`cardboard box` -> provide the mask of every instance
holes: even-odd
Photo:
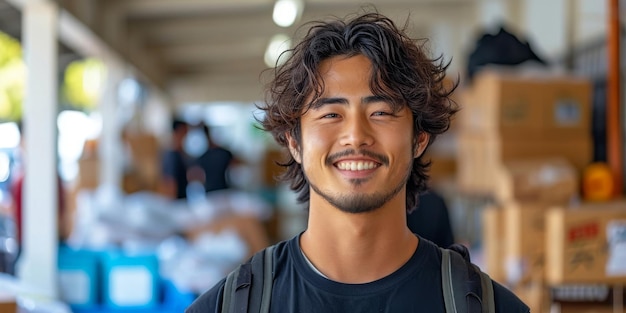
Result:
[[[549,288],[548,288],[540,282],[534,282],[526,284],[518,285],[510,290],[523,301],[530,308],[530,312],[535,313],[550,313],[551,302]]]
[[[100,164],[99,159],[95,158],[82,158],[78,161],[79,171],[77,181],[77,189],[88,189],[90,190],[95,189],[99,186],[100,182]]]
[[[565,75],[557,76],[549,74],[529,74],[525,75],[513,72],[492,70],[481,71],[474,79],[472,86],[461,94],[463,109],[460,115],[462,127],[474,130],[497,133],[507,139],[527,138],[540,139],[575,138],[581,136],[590,136],[591,127],[591,113],[592,87],[588,79]]]
[[[516,160],[504,162],[504,170],[495,177],[494,190],[494,195],[498,202],[506,203],[511,201],[534,202],[556,205],[567,205],[578,197],[580,188],[580,175],[572,165],[565,158],[539,158],[535,159]]]
[[[546,213],[546,277],[548,282],[553,284],[576,283],[626,283],[626,202],[621,201],[601,204],[588,204],[579,208],[555,208]]]
[[[489,206],[482,211],[482,220],[483,248],[486,268],[483,270],[494,280],[501,282],[505,282],[506,280],[505,267],[504,269],[505,254],[504,249],[505,245],[504,234],[504,216],[503,211],[501,208],[494,206]]]
[[[473,81],[471,88],[464,93],[463,106],[461,117],[463,126],[473,130],[492,132],[519,137],[520,131],[529,134],[539,135],[541,130],[542,108],[537,104],[536,92],[528,92],[536,91],[539,86],[534,81],[511,78],[494,72],[482,71]]]
[[[542,243],[545,241],[545,225],[544,214],[548,207],[542,204],[533,204],[513,202],[503,205],[504,223],[504,236],[505,240],[504,249],[507,282],[512,285],[534,281],[543,281],[544,269],[545,248]]]
[[[140,132],[127,131],[123,133],[123,139],[126,144],[133,159],[136,160],[150,158],[157,158],[159,154],[160,149],[160,145],[158,141],[157,137],[152,134]]]
[[[491,194],[493,191],[493,178],[495,174],[494,169],[501,163],[493,163],[497,161],[490,159],[486,159],[489,155],[486,143],[478,134],[469,132],[459,134],[458,141],[457,174],[457,181],[459,189],[465,192],[473,194]],[[493,159],[493,154],[490,155]]]
[[[577,181],[567,180],[563,188],[570,190],[578,187],[579,176],[583,169],[591,163],[593,155],[593,147],[590,137],[582,137],[572,140],[505,140],[496,134],[471,132],[471,131],[460,133],[458,138],[457,181],[460,189],[467,192],[494,195],[495,191],[502,193],[500,184],[508,179],[501,174],[508,164],[531,162],[542,159],[561,159],[571,164],[576,174],[570,173],[569,177],[576,176]],[[503,196],[508,200],[511,196],[504,192]],[[559,165],[563,169],[566,165]]]
[[[536,158],[546,158],[561,157],[565,159],[569,162],[580,172],[591,163],[593,156],[593,145],[590,135],[575,138],[547,139],[540,141],[534,141],[530,139],[513,141],[512,139],[507,141],[494,136],[494,138],[488,139],[494,142],[488,147],[494,149],[494,153],[505,162],[513,160]]]
[[[0,293],[0,313],[18,313],[18,307],[15,295],[8,293],[5,291],[1,292]]]

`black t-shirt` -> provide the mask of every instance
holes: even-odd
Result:
[[[205,191],[210,192],[208,191],[220,190],[229,188],[226,173],[230,164],[233,159],[233,156],[231,152],[225,149],[218,147],[209,148],[209,149],[195,161],[195,165],[199,165],[204,171],[205,177]]]
[[[186,198],[186,190],[188,182],[187,179],[187,169],[185,157],[182,152],[177,151],[173,150],[168,150],[163,153],[161,162],[162,168],[162,175],[170,178],[174,180],[176,184],[176,199],[182,199]]]
[[[408,313],[413,312],[446,313],[441,284],[441,252],[434,244],[421,238],[415,253],[407,263],[390,275],[379,280],[363,284],[347,284],[331,281],[316,273],[306,262],[301,252],[298,237],[278,244],[275,250],[275,278],[271,299],[270,312],[297,312],[301,313],[314,312],[332,312],[343,313],[347,312]],[[201,296],[187,309],[186,313],[195,313],[220,312],[225,279]],[[503,313],[526,313],[530,310],[509,290],[494,282],[494,289],[496,312]]]
[[[407,214],[407,223],[410,230],[416,234],[431,241],[441,247],[446,248],[454,243],[454,237],[449,214],[448,208],[443,197],[433,191],[428,191],[419,195],[418,205],[412,212]]]

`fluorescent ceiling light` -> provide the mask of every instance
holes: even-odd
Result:
[[[280,58],[281,54],[291,48],[291,41],[290,37],[284,34],[277,34],[272,37],[265,53],[264,58],[265,64],[269,67],[274,67],[281,64],[286,60],[285,56]]]
[[[275,3],[273,13],[273,19],[276,25],[283,27],[288,27],[294,24],[296,20],[300,17],[303,9],[303,2],[300,0],[277,0]]]

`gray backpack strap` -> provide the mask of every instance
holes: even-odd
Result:
[[[443,297],[444,295],[445,311],[448,313],[457,313],[455,304],[454,295],[454,291],[452,287],[452,278],[450,262],[450,254],[449,250],[445,249],[441,249],[442,254],[441,271],[442,285]]]
[[[493,287],[491,283],[491,279],[476,266],[471,263],[469,257],[469,251],[463,246],[452,245],[450,249],[446,249],[440,248],[442,255],[441,269],[442,275],[442,289],[444,298],[445,308],[447,313],[494,313]]]
[[[247,262],[240,265],[227,275],[224,287],[222,301],[222,308],[221,313],[238,313],[255,312],[266,313],[269,311],[273,281],[274,245],[258,252]]]
[[[273,267],[274,255],[273,251],[275,246],[271,246],[265,249],[263,273],[263,288],[260,308],[259,313],[269,313],[273,283]]]
[[[482,290],[482,313],[495,313],[495,304],[494,297],[493,284],[491,278],[485,273],[481,271],[477,268],[480,273],[481,282]]]
[[[239,272],[241,266],[238,266],[237,268],[228,274],[224,287],[223,294],[222,308],[221,313],[230,313],[231,307],[233,301],[232,297],[235,293],[235,282]]]
[[[441,249],[442,255],[441,269],[442,275],[442,289],[444,297],[445,308],[447,313],[462,313],[466,312],[465,303],[465,295],[463,286],[459,286],[459,281],[467,281],[467,274],[465,274],[465,278],[458,278],[459,273],[455,270],[458,266],[455,254],[446,249]],[[464,266],[460,268],[466,268]]]

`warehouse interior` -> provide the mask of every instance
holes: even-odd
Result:
[[[451,97],[461,107],[448,132],[438,137],[422,157],[431,161],[429,193],[441,199],[452,242],[467,246],[475,264],[522,299],[535,312],[591,313],[626,312],[626,209],[623,75],[624,1],[615,0],[377,0],[371,1],[345,0],[0,0],[0,312],[85,313],[181,312],[200,294],[207,290],[256,251],[298,235],[307,227],[308,210],[286,183],[278,180],[287,151],[260,129],[258,104],[265,101],[266,83],[282,52],[290,50],[306,33],[308,22],[374,9],[404,26],[413,38],[426,38],[432,57],[441,56],[447,62],[446,85],[460,84]],[[218,188],[210,185],[205,157],[213,149],[227,154],[228,161],[220,166],[226,178]],[[180,150],[188,161],[182,170],[165,165],[173,150]],[[184,172],[184,188],[178,187],[173,171]],[[409,220],[430,209],[426,200]]]

